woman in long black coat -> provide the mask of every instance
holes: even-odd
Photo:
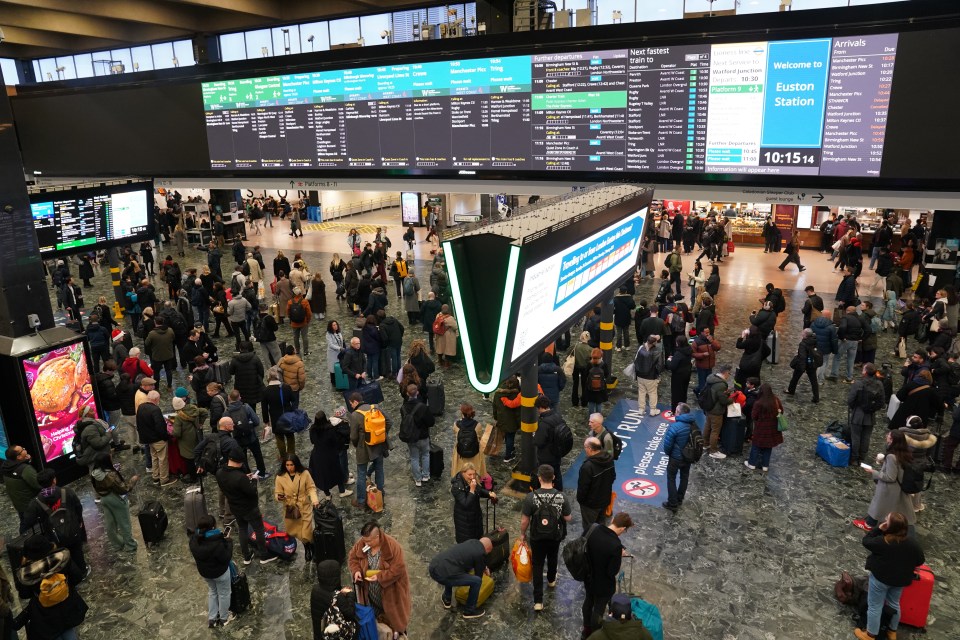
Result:
[[[671,411],[675,410],[678,403],[687,402],[688,392],[692,371],[692,350],[685,336],[675,336],[675,348],[673,353],[666,363],[666,369],[671,372]]]
[[[737,340],[736,348],[744,351],[735,374],[735,381],[741,388],[745,385],[747,377],[759,377],[764,356],[763,349],[765,345],[758,326],[751,324]]]
[[[451,480],[451,490],[454,500],[454,512],[453,510],[456,543],[460,543],[472,539],[479,539],[484,535],[481,503],[481,499],[495,498],[495,494],[488,492],[480,483],[480,479],[472,462],[463,463],[461,471]]]
[[[342,445],[338,439],[336,426],[329,420],[323,411],[318,411],[315,416],[315,420],[309,431],[310,442],[313,446],[309,461],[309,471],[316,486],[330,497],[333,488],[338,487],[341,494],[345,493],[345,480],[339,458],[339,451]]]

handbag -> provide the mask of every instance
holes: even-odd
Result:
[[[309,415],[303,409],[295,408],[281,414],[277,421],[278,434],[283,435],[300,433],[308,428],[311,422]],[[282,389],[283,384],[281,382],[280,389],[281,408],[285,405]]]
[[[632,362],[622,370],[623,377],[629,379],[636,379],[635,370],[635,366]]]
[[[741,405],[737,402],[733,402],[727,406],[726,412],[726,416],[733,418],[738,418],[742,417],[742,409]]]
[[[899,339],[897,346],[897,355],[901,358],[905,358],[907,354],[906,351],[906,337]]]
[[[886,414],[889,420],[893,420],[896,413],[900,406],[901,402],[899,398],[895,395],[892,395],[889,402]]]
[[[783,413],[779,413],[777,417],[777,427],[778,431],[782,432],[786,432],[789,428],[788,422],[786,417]]]
[[[285,519],[292,520],[300,520],[302,516],[298,503],[299,499],[300,479],[298,476],[297,492],[295,499],[295,503],[291,505],[289,504],[285,505],[284,514]]]
[[[574,371],[575,365],[575,357],[573,353],[570,353],[566,358],[562,367],[563,371],[566,376],[572,376]]]

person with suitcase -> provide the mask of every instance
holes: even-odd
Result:
[[[617,512],[608,526],[595,525],[584,534],[587,538],[586,548],[589,570],[584,580],[585,596],[582,608],[583,628],[581,637],[585,639],[595,630],[600,628],[600,622],[610,600],[616,591],[616,580],[620,570],[622,557],[628,555],[619,538],[634,525],[630,515],[624,512]]]
[[[237,618],[229,609],[231,598],[231,573],[230,566],[233,550],[233,541],[229,538],[230,528],[225,531],[216,528],[216,522],[213,516],[207,515],[199,520],[196,532],[190,539],[189,546],[199,572],[208,585],[208,628],[225,627]]]
[[[136,552],[137,544],[132,535],[129,507],[127,496],[133,489],[139,480],[139,475],[133,475],[127,482],[119,470],[119,464],[115,467],[109,452],[98,454],[93,460],[91,475],[93,487],[99,497],[104,517],[104,523],[108,539],[117,550]]]
[[[384,454],[388,451],[387,435],[391,429],[392,423],[376,405],[365,404],[362,394],[355,391],[349,396],[349,406],[350,442],[355,447],[357,468],[356,478],[357,486],[357,496],[352,502],[353,507],[366,508],[368,477],[372,475],[375,484],[381,493],[384,489]]]
[[[453,608],[453,587],[468,586],[467,600],[462,612],[463,619],[475,619],[483,616],[486,612],[478,606],[482,587],[485,583],[489,584],[488,591],[492,591],[493,582],[486,561],[487,554],[493,550],[493,543],[489,538],[472,539],[462,542],[441,552],[430,561],[428,572],[431,578],[445,588],[440,598],[445,609]]]
[[[881,615],[884,603],[896,611],[889,624],[887,635],[887,640],[894,640],[901,616],[902,595],[905,588],[912,584],[916,567],[925,564],[925,557],[922,549],[914,537],[908,536],[908,523],[906,517],[898,512],[890,512],[886,519],[864,536],[862,543],[870,552],[866,562],[866,568],[869,572],[867,629],[855,628],[854,635],[860,640],[876,638],[879,632]]]
[[[520,536],[521,540],[526,540],[529,531],[532,562],[534,611],[543,611],[543,571],[545,562],[547,567],[547,583],[550,588],[555,588],[557,583],[557,568],[560,543],[566,535],[566,525],[571,519],[571,507],[563,493],[553,488],[554,472],[550,465],[540,465],[537,471],[540,486],[524,498],[521,509]]]

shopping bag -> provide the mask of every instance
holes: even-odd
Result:
[[[632,380],[636,379],[635,370],[635,366],[632,362],[622,370],[623,377],[626,379]]]
[[[733,402],[727,406],[726,415],[728,417],[734,418],[738,418],[742,417],[742,409],[741,405],[737,402]]]
[[[888,419],[893,420],[894,417],[901,403],[900,399],[896,395],[892,395],[889,402],[886,414]]]
[[[563,366],[563,371],[565,375],[569,377],[573,375],[574,370],[575,366],[575,358],[572,353],[566,357]]]
[[[781,413],[777,418],[777,427],[779,432],[785,432],[789,430],[789,425],[785,415]]]
[[[367,491],[367,496],[366,505],[375,513],[379,513],[383,511],[383,499],[382,492],[372,482],[368,482]]]
[[[531,582],[532,578],[532,560],[530,550],[526,543],[523,539],[517,539],[513,546],[511,557],[511,565],[518,582],[523,583]]]
[[[504,443],[504,433],[494,426],[483,450],[484,455],[491,456],[498,456]]]

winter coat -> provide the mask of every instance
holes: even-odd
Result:
[[[720,375],[715,373],[709,375],[705,382],[705,387],[709,389],[714,401],[713,406],[707,413],[710,415],[725,416],[727,407],[734,401],[729,396],[729,387],[727,381],[723,379]]]
[[[135,416],[135,396],[137,388],[133,383],[120,381],[117,385],[117,395],[120,405],[121,411],[123,416]]]
[[[838,352],[839,343],[836,326],[827,317],[821,316],[813,320],[810,327],[817,339],[817,347],[821,354],[825,355]]]
[[[306,380],[305,366],[301,358],[295,355],[284,355],[280,360],[277,366],[283,383],[289,386],[294,392],[303,390],[305,386]]]
[[[434,343],[437,354],[451,357],[455,357],[457,353],[458,324],[453,315],[447,315],[444,319],[444,323],[447,328],[443,336],[434,336]]]
[[[539,414],[538,428],[534,435],[533,442],[537,452],[537,459],[540,464],[551,464],[559,466],[560,460],[554,453],[551,446],[556,436],[555,434],[556,430],[561,424],[565,424],[565,420],[557,410],[552,408]]]
[[[871,552],[866,561],[865,567],[879,582],[892,587],[907,587],[913,583],[916,567],[925,563],[925,556],[919,544],[915,538],[909,537],[900,542],[887,543],[884,536],[885,532],[877,527],[867,533],[862,540],[862,545]]]
[[[259,357],[253,351],[236,354],[229,363],[228,371],[234,382],[234,388],[240,392],[242,401],[254,405],[261,401],[264,388],[264,366]]]
[[[817,367],[815,355],[817,344],[816,335],[810,335],[801,340],[795,360],[791,361],[791,368],[805,371],[808,369]]]
[[[888,428],[892,429],[904,427],[908,418],[915,415],[920,417],[925,425],[936,412],[939,398],[934,388],[926,383],[919,384],[911,380],[906,383],[896,394],[901,403],[891,421]]]
[[[783,410],[779,400],[776,401],[777,409],[772,411],[766,410],[759,404],[754,404],[751,413],[754,429],[752,439],[752,444],[759,448],[773,448],[783,443],[783,438],[782,434],[778,429],[778,413]]]
[[[566,384],[566,377],[562,369],[553,362],[546,362],[538,366],[538,383],[543,390],[543,393],[550,399],[552,407],[558,407],[560,399],[560,393],[564,388]]]
[[[338,428],[342,426],[348,428],[340,418],[331,418],[327,423],[314,423],[309,430],[310,441],[313,446],[309,460],[309,470],[317,488],[329,495],[332,489],[344,483],[347,479],[343,474],[339,461],[339,453],[342,447],[342,442],[337,434]]]
[[[856,293],[856,279],[853,275],[849,275],[844,276],[839,286],[835,296],[835,300],[843,302],[845,306],[855,306],[855,304],[858,299]]]
[[[497,429],[504,433],[516,433],[520,428],[520,407],[512,408],[505,406],[501,400],[502,398],[513,399],[519,394],[519,390],[500,387],[495,391],[491,401],[491,409],[493,418],[496,424]]]
[[[697,428],[696,421],[693,412],[676,416],[676,420],[670,425],[664,437],[662,449],[665,454],[674,460],[684,462],[683,453],[683,449],[686,445],[691,435],[690,428]]]
[[[273,267],[275,278],[279,278],[279,275],[281,272],[288,276],[291,272],[289,259],[285,257],[276,257],[273,261]]]
[[[147,336],[144,345],[144,350],[151,358],[155,362],[165,362],[175,358],[175,335],[173,331],[170,327],[158,327],[151,331]]]
[[[121,496],[128,494],[134,488],[135,483],[121,479],[120,475],[112,469],[108,472],[98,468],[91,470],[92,485],[98,496],[103,497],[110,494]]]
[[[281,319],[286,317],[287,315],[288,304],[293,297],[293,291],[289,280],[285,277],[278,280],[276,288],[278,299],[278,311]]]
[[[350,426],[350,442],[356,449],[356,464],[365,464],[382,457],[389,444],[389,439],[392,428],[392,422],[388,416],[384,414],[386,430],[386,442],[372,446],[366,444],[364,427],[365,417],[364,413],[372,408],[367,404],[361,404],[348,414]]]
[[[327,357],[328,369],[329,373],[334,373],[339,354],[346,346],[341,332],[334,333],[326,332]]]
[[[697,313],[695,317],[695,327],[698,334],[702,333],[703,329],[708,328],[714,331],[715,329],[716,307],[712,304],[708,305],[704,304]]]
[[[479,482],[480,476],[478,472],[476,486],[474,492],[471,492],[468,483],[458,471],[451,480],[451,491],[454,501],[453,516],[456,542],[460,543],[472,539],[479,539],[485,535],[483,521],[481,499],[489,498],[489,493]]]
[[[711,274],[707,279],[704,286],[704,290],[712,297],[718,295],[720,283],[720,279],[718,274]]]
[[[671,357],[666,361],[665,368],[670,371],[674,379],[678,379],[689,380],[693,367],[693,353],[689,344],[685,343],[682,346],[676,347]]]
[[[632,311],[636,308],[636,304],[632,296],[618,293],[613,299],[614,315],[614,325],[621,327],[626,327],[630,325]]]
[[[762,336],[766,336],[775,328],[777,320],[777,315],[774,311],[763,309],[761,309],[756,315],[752,317],[750,321],[752,325],[757,326]]]
[[[160,407],[150,402],[143,402],[138,409],[136,415],[136,422],[138,435],[142,444],[152,444],[167,441],[170,437],[167,431],[166,421]]]
[[[351,347],[347,347],[344,355],[341,361],[341,369],[348,378],[355,378],[357,374],[364,374],[366,363],[366,356],[361,349],[355,349]]]
[[[865,309],[862,314],[861,320],[864,327],[864,335],[862,339],[861,348],[862,351],[875,351],[878,345],[877,340],[877,336],[873,329],[872,321],[877,315],[876,311],[872,309]]]
[[[409,358],[409,363],[414,366],[421,380],[423,388],[425,388],[427,378],[435,371],[436,365],[430,357],[425,351],[421,351],[415,356]]]
[[[226,306],[226,313],[228,321],[232,323],[241,323],[245,322],[247,314],[251,309],[251,305],[245,298],[238,294],[229,301]]]
[[[902,338],[913,337],[916,335],[921,323],[919,312],[915,309],[911,310],[906,310],[901,317],[898,327],[898,336]]]
[[[381,530],[379,573],[377,575],[377,581],[381,588],[381,598],[384,622],[393,630],[407,630],[412,609],[412,602],[409,579],[402,546],[395,538]],[[364,576],[369,567],[362,540],[358,540],[349,551],[347,561],[350,575],[360,572]]]
[[[309,302],[311,310],[314,315],[322,315],[326,313],[326,309],[327,303],[326,299],[325,284],[322,279],[315,276],[310,285],[310,300]]]
[[[895,455],[887,453],[880,470],[873,470],[872,477],[876,484],[874,495],[867,512],[870,517],[879,521],[885,520],[888,514],[895,511],[899,512],[905,516],[909,525],[916,525],[916,517],[911,497],[902,491],[900,483],[903,479],[903,471]]]
[[[490,436],[490,429],[482,427],[476,420],[472,419],[463,418],[455,422],[453,432],[453,440],[454,444],[452,453],[451,468],[451,477],[456,476],[460,471],[463,465],[468,462],[473,463],[476,468],[478,480],[487,474],[486,457],[484,450]],[[472,457],[466,458],[459,455],[456,445],[459,431],[464,428],[475,430],[480,444],[480,449],[478,454]]]
[[[17,512],[24,513],[27,507],[39,493],[40,487],[36,478],[37,474],[36,470],[28,461],[5,460],[0,468],[6,492]]]
[[[700,335],[695,338],[692,348],[695,364],[697,369],[703,369],[712,370],[716,364],[716,352],[721,349],[721,345],[719,341],[714,338],[712,342]]]
[[[394,347],[398,348],[402,346],[402,341],[405,329],[401,323],[395,318],[391,316],[387,316],[380,324],[380,329],[385,347]]]
[[[847,405],[850,410],[850,423],[858,425],[871,426],[875,424],[875,411],[866,411],[871,403],[871,396],[878,398],[881,409],[875,410],[879,412],[886,403],[882,382],[874,376],[867,378],[861,376],[851,387],[847,395]]]
[[[423,301],[421,309],[421,324],[424,331],[428,333],[432,333],[432,325],[434,320],[439,313],[443,303],[435,299],[431,300],[428,299]]]
[[[251,516],[260,517],[257,482],[248,478],[245,470],[241,467],[229,467],[224,462],[216,472],[216,480],[221,492],[225,497],[230,508],[230,512],[235,515],[247,519]]]
[[[369,357],[378,357],[380,352],[383,348],[382,338],[378,326],[371,324],[365,324],[362,330],[361,337],[361,350]]]
[[[202,426],[209,416],[209,411],[194,404],[187,404],[175,414],[173,421],[173,437],[177,439],[178,450],[183,458],[193,459],[193,453],[199,441],[202,437]]]
[[[96,374],[95,379],[101,402],[101,409],[108,412],[115,411],[120,409],[120,402],[117,393],[116,385],[113,380],[114,374],[103,372]]]
[[[301,322],[294,322],[291,318],[291,328],[300,328],[307,327],[310,323],[312,319],[312,312],[310,303],[306,299],[304,295],[295,296],[288,300],[283,313],[284,317],[291,317],[291,309],[294,305],[299,304],[302,306],[305,314],[305,319]]]
[[[93,463],[98,453],[110,453],[111,438],[108,424],[102,420],[86,418],[80,420],[75,427],[75,432],[79,440],[80,447],[76,457],[77,464],[88,466]]]
[[[403,284],[404,296],[404,310],[411,313],[420,313],[420,308],[419,293],[421,290],[421,286],[417,277],[411,272],[404,280]],[[413,287],[413,294],[411,295],[406,294],[406,288],[407,282],[410,282],[410,286]]]
[[[579,471],[577,487],[577,502],[583,507],[594,509],[604,508],[610,503],[612,487],[616,478],[616,473],[613,456],[609,451],[603,449],[597,453],[586,458]]]
[[[601,627],[592,633],[586,640],[653,640],[653,636],[646,628],[641,620],[632,619],[623,621],[610,619],[604,619],[601,624]]]
[[[281,508],[284,515],[284,530],[290,535],[304,542],[313,542],[313,505],[319,502],[315,483],[310,473],[305,470],[299,473],[294,474],[293,479],[285,469],[282,473],[278,473],[275,479],[275,492],[276,496],[284,495]],[[295,505],[299,508],[301,518],[293,519],[287,517],[286,508]]]
[[[233,547],[233,540],[225,538],[219,529],[214,529],[197,535],[190,536],[189,547],[201,576],[207,579],[215,579],[221,577],[227,570],[232,557]]]

